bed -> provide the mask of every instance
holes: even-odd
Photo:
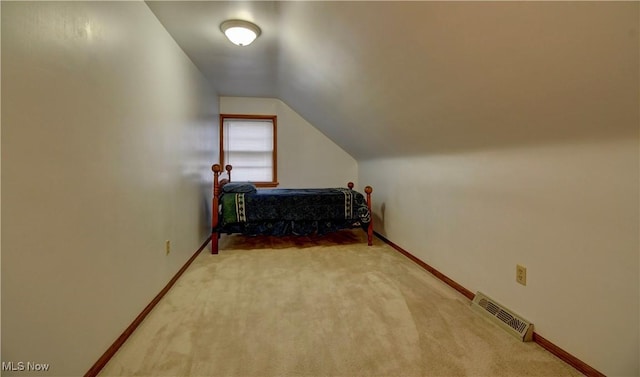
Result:
[[[369,186],[365,187],[364,195],[354,190],[352,181],[348,183],[347,188],[279,189],[258,189],[250,182],[231,182],[232,165],[226,165],[227,178],[219,178],[223,171],[221,165],[215,163],[212,167],[213,175],[212,226],[211,240],[212,254],[218,254],[218,242],[221,234],[268,235],[274,236],[323,234],[344,229],[361,228],[367,232],[368,245],[372,246],[373,224],[371,212],[371,195],[373,189]]]

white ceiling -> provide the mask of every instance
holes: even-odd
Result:
[[[638,89],[629,83],[629,77],[638,77],[638,29],[628,30],[638,22],[633,3],[544,2],[393,2],[147,1],[148,5],[169,32],[222,96],[272,97],[282,100],[356,158],[421,154],[535,143],[561,139],[598,137],[605,121],[618,110],[615,104],[596,116],[578,110],[600,105],[602,92]],[[252,45],[243,48],[231,44],[218,29],[222,21],[236,18],[249,20],[261,26],[262,34]],[[602,77],[603,67],[614,67],[616,72],[612,77]]]

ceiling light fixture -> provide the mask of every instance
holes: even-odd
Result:
[[[250,22],[242,20],[226,20],[220,26],[221,30],[231,42],[239,46],[246,46],[252,43],[261,33],[260,27]]]

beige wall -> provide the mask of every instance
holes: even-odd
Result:
[[[374,160],[360,163],[360,179],[371,183],[375,189],[376,230],[473,292],[482,291],[534,323],[536,332],[607,375],[618,376],[638,375],[639,298],[638,219],[638,139],[629,139],[579,144],[552,145],[401,159]],[[527,266],[527,287],[515,283],[515,264]]]
[[[357,185],[357,163],[355,159],[315,128],[283,102],[277,99],[269,98],[220,97],[220,112],[230,114],[260,114],[277,115],[278,169],[279,188],[346,187],[347,182],[352,181],[360,192],[364,189]]]
[[[2,361],[51,363],[50,375],[66,376],[83,374],[153,298],[202,243],[209,232],[207,207],[217,119],[217,97],[197,70],[143,2],[39,2],[2,2]],[[172,253],[165,257],[165,240],[172,241]]]

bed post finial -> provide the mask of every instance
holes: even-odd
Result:
[[[368,246],[372,246],[373,232],[373,215],[371,201],[371,194],[373,190],[371,186],[366,186],[364,192],[365,190],[366,196],[367,206],[369,210],[370,216],[370,221],[367,230]]]
[[[354,186],[354,183],[352,182],[348,182],[348,185],[347,185],[350,190],[352,190]]]
[[[231,175],[232,165],[227,164],[225,167],[225,169],[227,172],[228,177],[228,181],[231,182]]]
[[[212,165],[212,170],[214,174],[213,189],[213,195],[218,197],[219,193],[219,176],[222,171],[221,165],[217,164],[213,164],[215,165]]]

